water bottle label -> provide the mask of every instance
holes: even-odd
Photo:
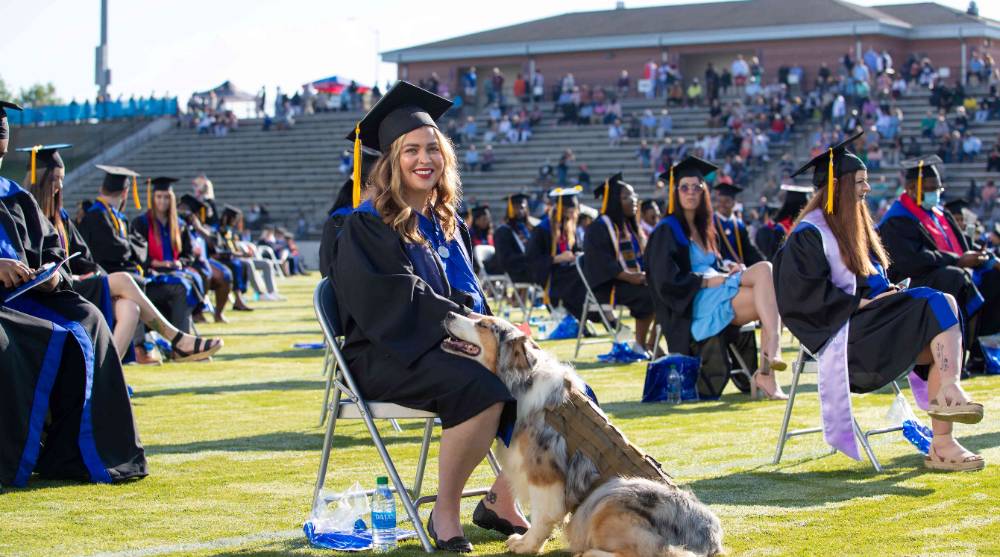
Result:
[[[396,515],[394,510],[390,511],[372,511],[371,515],[372,517],[372,525],[374,529],[388,529],[396,527]]]

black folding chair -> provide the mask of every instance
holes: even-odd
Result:
[[[365,401],[356,384],[341,350],[341,336],[339,314],[333,285],[329,277],[321,280],[315,289],[313,303],[318,320],[335,363],[330,373],[334,399],[329,404],[329,418],[325,434],[321,460],[313,496],[314,505],[320,495],[326,477],[336,423],[341,419],[360,419],[364,421],[369,434],[408,516],[414,526],[425,552],[434,552],[419,515],[419,506],[436,500],[436,494],[420,496],[433,431],[437,415],[430,412],[420,411],[389,403]],[[400,477],[375,423],[375,419],[419,419],[425,422],[415,478],[412,487],[407,487]],[[482,496],[489,492],[487,488],[463,491],[462,497]],[[486,457],[495,474],[499,474],[500,467],[491,451]],[[370,496],[374,490],[368,490]]]

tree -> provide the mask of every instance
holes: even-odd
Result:
[[[8,90],[5,82],[0,76],[0,99],[7,100],[14,100],[14,96],[12,92]]]
[[[50,82],[45,84],[37,83],[26,89],[21,88],[20,95],[20,103],[23,105],[36,107],[41,106],[62,104],[62,100],[57,96],[54,84]]]

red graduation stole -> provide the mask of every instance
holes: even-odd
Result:
[[[167,261],[164,255],[164,248],[160,231],[160,225],[151,211],[148,211],[146,216],[148,223],[148,232],[147,234],[150,259],[156,261]],[[175,246],[171,246],[174,257],[170,258],[171,262],[177,255],[178,248]]]
[[[961,245],[949,222],[937,207],[931,209],[937,219],[932,219],[928,212],[919,208],[915,202],[909,195],[904,193],[899,199],[905,209],[911,213],[931,236],[938,250],[953,254],[960,255]]]

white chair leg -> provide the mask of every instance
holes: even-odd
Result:
[[[788,438],[788,429],[801,374],[804,367],[804,362],[805,354],[804,350],[800,347],[798,355],[793,365],[793,375],[787,402],[776,448],[774,458],[772,463],[776,465],[780,462],[782,455],[784,446]]]

